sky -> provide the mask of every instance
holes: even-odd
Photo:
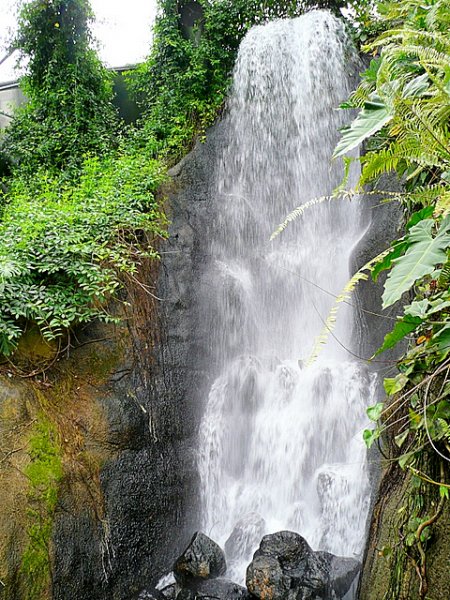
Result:
[[[156,0],[91,0],[91,5],[96,16],[93,32],[100,45],[100,56],[107,65],[117,67],[135,63],[143,60],[149,52],[151,40],[151,28],[156,12]],[[14,30],[16,19],[16,12],[17,0],[0,0],[0,61],[4,55],[4,51],[10,32]],[[17,78],[17,72],[14,67],[16,60],[12,58],[0,65],[0,82],[10,81]]]

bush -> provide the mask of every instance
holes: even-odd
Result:
[[[31,180],[25,176],[17,177],[12,181],[0,229],[0,352],[7,354],[14,350],[28,322],[37,324],[45,339],[54,339],[73,326],[97,318],[106,321],[111,319],[104,305],[117,291],[121,284],[120,273],[135,273],[140,259],[158,256],[151,246],[152,238],[165,235],[164,228],[165,220],[154,197],[154,192],[163,179],[160,164],[133,153],[123,153],[114,158],[90,158],[85,161],[78,184],[74,185],[42,170]]]
[[[15,166],[30,173],[42,168],[61,169],[79,167],[86,153],[96,154],[109,152],[115,145],[118,122],[116,111],[113,105],[112,76],[102,64],[94,51],[89,27],[92,19],[92,14],[88,0],[34,0],[24,5],[19,16],[19,32],[14,45],[20,52],[22,59],[26,59],[26,75],[21,80],[21,87],[29,102],[17,110],[15,117],[4,138],[1,149]]]

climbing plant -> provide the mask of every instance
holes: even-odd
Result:
[[[112,77],[100,61],[94,49],[90,28],[93,15],[88,0],[33,0],[24,4],[20,12],[17,37],[11,44],[19,51],[26,73],[21,80],[21,87],[29,101],[16,112],[14,120],[2,140],[0,149],[14,167],[33,173],[39,168],[60,168],[79,167],[86,153],[105,153],[114,148],[118,123],[116,111],[112,103]]]
[[[348,4],[341,0],[202,0],[203,16],[196,25],[202,32],[195,40],[184,37],[181,22],[180,9],[184,3],[177,0],[161,0],[159,4],[159,15],[155,25],[152,51],[148,60],[137,68],[129,77],[130,86],[145,112],[143,130],[146,143],[151,139],[163,145],[173,160],[180,157],[190,146],[197,135],[213,123],[224,104],[240,42],[251,26],[277,18],[297,16],[312,8],[328,8],[336,12]],[[371,0],[352,4],[356,7],[355,17],[360,23],[372,4]]]
[[[7,355],[14,352],[24,332],[31,327],[37,328],[47,341],[59,341],[72,328],[95,319],[106,321],[113,319],[107,307],[127,279],[132,278],[143,259],[158,257],[154,247],[156,240],[165,235],[165,217],[154,195],[164,177],[163,164],[135,147],[133,133],[120,126],[112,102],[111,77],[96,55],[89,28],[92,16],[88,0],[32,0],[22,5],[16,45],[27,62],[27,71],[22,85],[29,100],[25,107],[18,110],[3,138],[0,150],[12,166],[12,173],[2,179],[0,194],[1,217],[0,224],[0,354]]]

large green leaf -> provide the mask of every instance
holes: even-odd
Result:
[[[377,132],[393,118],[386,106],[379,97],[374,97],[371,101],[367,102],[351,125],[342,131],[342,137],[335,149],[333,156],[335,158],[346,154],[351,150],[358,146],[365,140]]]
[[[396,260],[385,284],[385,289],[383,295],[383,308],[389,307],[401,298],[404,293],[409,290],[418,279],[433,272],[437,265],[447,261],[446,250],[450,244],[449,223],[445,222],[437,235],[433,237],[433,227],[436,222],[432,219],[425,219],[412,227],[407,238],[410,245],[405,254]]]
[[[375,265],[371,273],[373,281],[377,281],[379,274],[385,270],[390,269],[395,259],[398,259],[407,249],[409,245],[406,240],[401,239],[394,243],[390,252],[380,261]]]
[[[416,316],[405,315],[404,318],[396,322],[393,330],[385,336],[384,341],[382,345],[375,354],[375,356],[393,347],[407,335],[413,331],[423,322],[421,318]]]

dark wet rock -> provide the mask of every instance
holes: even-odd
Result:
[[[218,578],[205,581],[200,583],[197,588],[194,595],[194,599],[211,600],[250,600],[251,596],[245,588],[229,580],[222,578]]]
[[[186,588],[185,588],[180,591],[176,597],[176,600],[194,600],[196,599],[196,595],[194,591]]]
[[[163,588],[161,591],[162,594],[166,600],[176,600],[179,589],[179,586],[175,583],[173,583]]]
[[[203,580],[218,577],[225,574],[226,570],[226,562],[224,552],[216,543],[203,533],[197,531],[192,538],[188,546],[181,556],[176,561],[174,567],[174,574],[176,579],[182,586],[191,588]]]
[[[155,589],[151,589],[150,591],[149,589],[141,592],[136,598],[136,600],[165,600],[165,596],[159,591]]]
[[[328,555],[331,557],[330,562],[331,566],[330,571],[330,579],[332,588],[338,598],[340,598],[344,596],[350,588],[355,579],[358,575],[361,569],[361,563],[352,558],[340,557],[332,555]]]
[[[252,562],[247,568],[246,581],[247,587],[251,594],[257,598],[263,599],[267,598],[271,599],[276,598],[286,598],[289,590],[289,579],[285,577],[277,559],[273,557],[260,555],[262,556],[255,556]]]
[[[296,533],[287,531],[284,531],[265,536],[262,540],[259,549],[255,552],[253,560],[247,570],[247,586],[251,594],[262,600],[330,600],[343,597],[350,587],[359,569],[359,564],[353,559],[337,557],[329,553],[323,552],[314,552],[303,537]]]
[[[251,513],[239,520],[225,544],[225,553],[228,558],[233,559],[250,557],[252,552],[264,534],[266,526],[265,520],[261,516],[256,513]]]

